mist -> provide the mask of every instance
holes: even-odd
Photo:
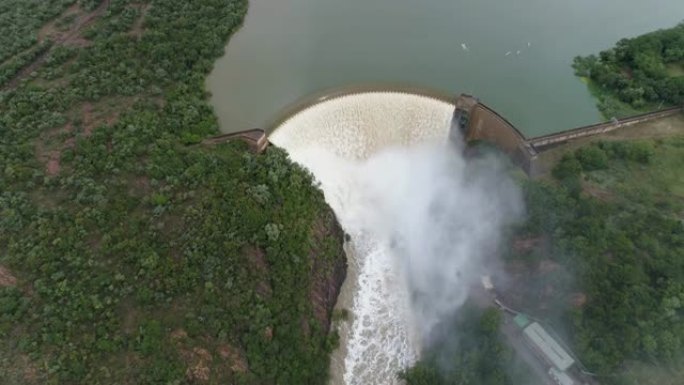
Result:
[[[502,230],[521,217],[523,210],[521,191],[505,171],[502,163],[494,156],[467,160],[463,157],[460,144],[432,143],[405,147],[392,147],[379,152],[357,166],[356,175],[368,206],[361,217],[366,232],[373,234],[379,241],[388,243],[396,266],[408,290],[411,324],[421,341],[425,341],[439,322],[454,313],[467,299],[469,287],[479,280],[481,274],[486,274],[498,254]]]
[[[341,348],[332,358],[334,371],[332,383],[349,385],[398,384],[397,373],[415,363],[433,339],[440,339],[437,326],[458,311],[468,297],[469,288],[496,264],[503,229],[521,217],[523,210],[521,193],[506,170],[505,163],[495,156],[464,157],[460,135],[450,138],[453,105],[427,96],[392,92],[374,92],[349,95],[315,104],[288,119],[274,131],[268,140],[288,151],[291,159],[311,171],[350,240],[346,247],[349,266],[347,278],[341,294],[349,307],[350,321],[340,325]]]
[[[375,365],[404,367],[414,362],[431,338],[440,338],[432,333],[440,321],[454,314],[467,298],[469,289],[495,263],[503,229],[521,217],[523,210],[521,192],[498,158],[492,156],[464,159],[461,143],[429,142],[410,146],[389,146],[378,151],[366,159],[349,160],[315,147],[292,154],[293,159],[307,166],[315,176],[342,225],[351,236],[358,255],[356,262],[359,266],[359,292],[353,311],[357,318],[348,343],[347,383],[373,383],[371,378],[364,378],[363,368]]]

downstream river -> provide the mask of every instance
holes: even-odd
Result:
[[[242,28],[231,40],[224,56],[217,63],[207,85],[223,131],[228,132],[257,127],[267,127],[293,103],[312,94],[343,86],[373,83],[399,84],[430,88],[449,93],[469,93],[475,95],[513,122],[529,137],[596,122],[601,118],[585,85],[574,76],[570,65],[574,56],[592,53],[611,46],[621,38],[671,26],[684,19],[684,3],[680,0],[515,0],[251,0],[249,12]]]

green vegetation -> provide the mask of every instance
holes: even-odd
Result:
[[[76,2],[75,0],[2,0],[0,3],[0,65],[13,56],[33,46],[38,43],[38,30],[42,27],[45,22],[59,15],[68,6]]]
[[[23,52],[18,54],[0,67],[0,86],[3,86],[16,76],[21,70],[29,65],[37,58],[48,50],[51,46],[50,41],[45,41],[34,46]]]
[[[17,88],[0,92],[0,277],[13,274],[17,283],[0,283],[0,378],[14,384],[179,384],[187,381],[219,384],[323,384],[327,375],[328,353],[337,340],[326,331],[331,303],[322,302],[344,272],[341,231],[308,173],[291,163],[283,152],[273,147],[262,156],[251,155],[240,142],[210,148],[193,144],[217,131],[217,121],[206,101],[203,80],[231,34],[238,28],[246,11],[247,0],[161,0],[151,2],[112,0],[107,11],[78,37],[87,41],[76,47],[53,46],[43,66]],[[43,4],[45,14],[20,34],[34,44],[33,31],[72,2],[0,0],[0,16],[18,3]],[[147,7],[140,34],[130,32],[143,7]],[[30,46],[29,42],[15,49],[2,46],[4,58]],[[86,8],[94,9],[99,2],[89,1]]]
[[[546,240],[533,255],[559,263],[578,280],[564,293],[554,294],[561,299],[580,289],[587,297],[586,303],[568,312],[564,321],[579,356],[589,369],[605,375],[614,374],[628,359],[648,362],[670,362],[680,357],[684,347],[684,245],[684,172],[681,168],[681,160],[684,156],[684,138],[656,141],[608,142],[593,143],[565,155],[553,170],[555,183],[529,182],[525,187],[529,216],[519,235],[526,238],[534,237]],[[617,378],[609,375],[604,381],[614,382]]]
[[[673,28],[661,30],[634,38],[620,40],[613,49],[602,51],[599,56],[575,57],[573,66],[578,76],[590,79],[592,92],[599,98],[599,107],[606,117],[621,117],[633,115],[635,111],[645,111],[665,105],[680,105],[684,103],[684,77],[680,76],[681,66],[684,62],[684,22]]]
[[[400,377],[406,381],[408,385],[510,385],[526,383],[529,375],[527,368],[517,361],[512,350],[505,345],[500,334],[501,314],[498,309],[490,308],[484,311],[467,304],[459,312],[457,319],[444,326],[446,335],[433,345],[422,360],[407,371],[400,373]]]
[[[627,385],[650,383],[659,378],[673,384],[683,382],[681,365],[684,354],[684,175],[680,160],[684,159],[684,137],[672,137],[667,139],[593,142],[565,154],[552,170],[553,179],[522,181],[529,217],[514,229],[512,239],[516,244],[504,258],[510,271],[517,270],[523,281],[513,285],[511,291],[499,293],[510,304],[543,318],[560,331],[589,371],[598,373],[601,383]],[[472,316],[473,309],[466,307],[462,316],[446,329],[463,338],[457,342],[447,337],[427,351],[423,360],[402,375],[411,384],[517,384],[525,373],[520,364],[511,364],[511,354],[495,327],[484,333],[487,316]]]
[[[680,385],[684,379],[684,360],[680,359],[673,362],[664,364],[660,363],[656,363],[630,362],[625,365],[625,369],[620,379],[622,385]]]

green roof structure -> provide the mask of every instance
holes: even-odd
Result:
[[[528,318],[525,314],[521,313],[519,313],[514,317],[514,321],[519,328],[524,329],[530,322]]]

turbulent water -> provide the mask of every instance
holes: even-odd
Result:
[[[389,148],[420,143],[446,142],[454,106],[429,97],[398,93],[366,93],[340,97],[317,104],[297,114],[279,126],[269,138],[272,143],[287,150],[293,160],[307,167],[320,183],[328,202],[335,211],[342,225],[352,238],[352,249],[349,253],[352,272],[342,295],[351,298],[351,310],[354,320],[342,344],[346,352],[343,362],[343,377],[332,381],[350,384],[391,384],[398,371],[414,361],[417,356],[419,346],[410,324],[408,292],[398,265],[393,260],[387,236],[372,232],[367,212],[380,206],[372,201],[380,198],[364,187],[365,180],[359,172],[371,156]]]
[[[341,329],[342,348],[333,359],[332,384],[392,384],[397,382],[397,373],[415,361],[434,324],[461,306],[467,295],[467,289],[486,255],[495,253],[500,227],[516,215],[518,204],[516,189],[511,181],[497,172],[495,167],[464,161],[458,144],[448,140],[454,105],[431,97],[395,92],[369,92],[338,97],[318,103],[301,111],[277,127],[270,137],[271,142],[287,150],[293,160],[309,169],[320,184],[325,196],[351,240],[347,248],[351,271],[340,298],[341,306],[351,308],[352,320]]]

